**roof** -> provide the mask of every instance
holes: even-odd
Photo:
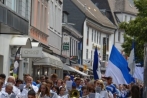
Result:
[[[124,12],[136,15],[138,12],[137,8],[135,7],[133,1],[131,0],[115,0],[115,12]]]
[[[96,22],[102,25],[103,26],[112,28],[116,28],[114,24],[105,16],[101,13],[97,7],[95,6],[91,0],[72,0],[73,3],[84,13],[85,13],[86,16]]]

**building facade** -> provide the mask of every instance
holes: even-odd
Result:
[[[19,0],[19,3],[18,0],[1,0],[0,5],[0,12],[4,14],[0,14],[0,45],[2,46],[0,49],[1,61],[2,61],[0,65],[1,65],[1,69],[0,72],[6,74],[6,76],[12,75],[14,66],[14,62],[17,56],[16,55],[17,50],[21,47],[31,48],[31,41],[29,37],[27,36],[29,31],[29,26],[30,12],[31,0]],[[25,64],[28,64],[29,67],[29,61],[28,59],[20,58],[19,61],[20,61],[19,63],[24,67],[25,67]],[[27,71],[25,70],[27,69],[28,73],[30,68],[24,68],[24,70],[22,71]]]
[[[61,0],[49,0],[49,13],[48,11],[49,15],[49,23],[48,28],[49,36],[48,40],[50,49],[54,51],[53,52],[57,54],[57,55],[61,55],[61,46],[62,30],[62,11],[63,1]]]
[[[68,18],[68,22],[70,23],[77,24],[73,26],[82,34],[83,38],[82,41],[83,39],[82,47],[83,45],[82,52],[83,50],[82,57],[82,64],[87,66],[88,67],[92,68],[93,59],[94,55],[94,50],[96,46],[98,49],[100,59],[101,58],[107,59],[110,53],[110,46],[114,43],[110,41],[112,40],[110,39],[114,39],[109,36],[114,33],[115,29],[115,27],[112,22],[108,20],[105,16],[103,16],[97,7],[89,0],[86,1],[82,0],[74,0],[68,1],[70,0],[64,0],[64,11],[70,12],[69,13]],[[74,13],[77,13],[75,16]]]
[[[102,13],[113,23],[117,26],[117,28],[114,34],[112,34],[114,42],[114,44],[119,51],[122,52],[123,50],[122,46],[121,46],[124,42],[124,34],[125,32],[121,30],[119,30],[119,24],[122,22],[129,22],[131,20],[135,19],[136,16],[138,12],[134,5],[134,1],[132,0],[92,0],[93,3],[100,9],[101,13]]]

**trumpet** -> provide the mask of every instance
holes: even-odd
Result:
[[[69,98],[79,98],[80,96],[80,94],[78,90],[71,90],[69,93]]]

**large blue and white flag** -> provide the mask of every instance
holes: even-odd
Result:
[[[110,76],[113,78],[113,83],[118,85],[119,84],[128,84],[132,82],[132,78],[130,74],[129,75],[129,70],[127,61],[126,60],[122,55],[116,48],[113,44],[113,46],[111,52],[111,53],[108,63],[106,70],[105,76],[107,77]]]
[[[94,80],[95,79],[96,80],[100,78],[101,78],[101,74],[99,66],[100,63],[99,62],[98,53],[97,48],[95,48],[94,55],[93,69]]]
[[[132,49],[130,53],[128,62],[128,66],[130,70],[130,73],[133,77],[135,66],[135,60],[134,47],[134,43],[133,41],[132,48]]]

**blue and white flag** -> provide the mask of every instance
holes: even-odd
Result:
[[[132,50],[131,50],[128,62],[128,66],[130,70],[130,73],[133,77],[135,66],[135,60],[134,47],[134,41],[132,45]]]
[[[116,48],[113,44],[113,46],[111,52],[111,53],[108,63],[106,70],[105,76],[107,77],[111,76],[113,79],[113,83],[118,85],[119,84],[128,84],[132,82],[132,78],[130,74],[129,75],[129,70],[127,61],[126,60]]]
[[[144,67],[138,66],[135,65],[133,77],[142,81],[143,83],[144,79]]]

